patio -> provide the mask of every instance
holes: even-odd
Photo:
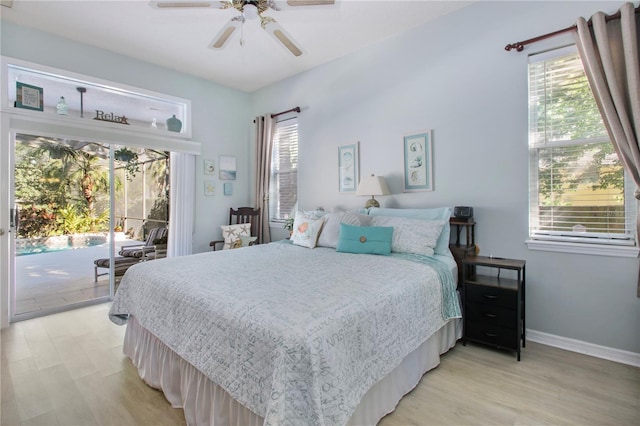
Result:
[[[109,295],[109,275],[99,276],[98,282],[94,282],[94,260],[109,257],[109,243],[99,245],[62,251],[25,255],[15,257],[16,287],[16,295],[15,312],[16,318],[26,314],[35,314],[39,311],[55,309]],[[144,242],[134,240],[116,241],[116,255],[122,246],[140,244]]]

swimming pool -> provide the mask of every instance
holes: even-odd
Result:
[[[41,237],[22,239],[17,239],[16,244],[15,255],[20,256],[46,253],[62,251],[90,247],[103,244],[107,241],[107,236],[102,234],[79,234],[75,235],[70,235],[47,237]]]

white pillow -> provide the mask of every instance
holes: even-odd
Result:
[[[250,230],[251,226],[250,222],[245,224],[227,225],[221,226],[223,236],[224,240],[223,250],[241,247],[243,242],[240,239],[241,236],[250,236]]]
[[[324,218],[314,219],[307,216],[299,212],[297,212],[294,220],[293,233],[290,238],[293,244],[305,247],[312,248],[316,246],[318,238],[324,222]]]
[[[257,238],[257,236],[249,236],[241,235],[240,237],[241,243],[241,247],[247,247],[252,245],[256,242]]]
[[[361,226],[368,226],[373,218],[373,217],[353,212],[343,211],[329,213],[325,217],[325,222],[317,242],[317,246],[336,248],[339,240],[340,224],[343,223],[348,225]]]
[[[434,252],[439,237],[445,225],[445,221],[441,220],[430,220],[412,219],[400,217],[380,216],[374,216],[370,226],[389,226],[394,227],[391,251],[398,253],[407,253],[431,256]]]

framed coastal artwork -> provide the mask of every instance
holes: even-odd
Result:
[[[358,142],[348,145],[338,146],[339,192],[344,193],[354,193],[356,192],[359,179],[359,172],[358,168],[359,162],[359,144]]]
[[[236,158],[232,156],[219,156],[219,180],[236,180]]]
[[[404,192],[429,191],[433,191],[433,173],[432,150],[432,133],[430,130],[423,133],[406,136],[404,138]]]
[[[215,195],[216,191],[216,184],[214,180],[204,180],[204,195],[207,196],[211,196]]]
[[[212,175],[216,173],[215,161],[213,160],[209,160],[205,159],[204,162],[204,174],[207,174]]]

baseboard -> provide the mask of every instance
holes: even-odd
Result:
[[[527,340],[571,351],[613,361],[637,367],[640,367],[640,353],[636,353],[598,345],[586,342],[532,330],[527,329],[526,336]]]

